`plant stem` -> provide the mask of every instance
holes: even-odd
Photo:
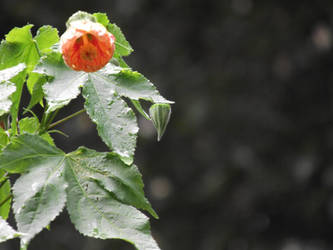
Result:
[[[48,128],[49,129],[50,129],[56,126],[61,123],[66,121],[84,112],[85,110],[86,109],[82,109],[66,117],[51,124]]]
[[[4,200],[0,202],[0,207],[4,205],[8,200],[12,198],[12,194],[11,194],[7,196]]]

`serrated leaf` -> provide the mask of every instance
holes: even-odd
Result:
[[[115,153],[119,154],[126,163],[131,164],[133,161],[133,157],[136,145],[136,141],[138,129],[136,118],[134,113],[127,105],[114,91],[111,85],[107,82],[94,74],[90,74],[89,80],[85,85],[83,89],[83,95],[86,100],[85,104],[85,108],[89,116],[97,125],[97,129],[100,136],[107,146],[111,148]]]
[[[24,67],[26,67],[24,63],[21,63],[17,65],[12,67],[1,70],[0,71],[0,82],[12,80],[11,79],[16,76],[26,68]]]
[[[22,245],[27,245],[33,237],[49,224],[62,211],[65,204],[66,198],[65,190],[67,185],[64,180],[62,173],[64,166],[65,155],[60,153],[57,157],[41,156],[37,164],[34,163],[29,169],[29,171],[21,176],[15,183],[13,187],[14,202],[13,207],[18,228],[19,231],[25,233],[21,238]]]
[[[120,201],[126,204],[131,205],[137,208],[146,210],[152,214],[155,218],[159,217],[157,215],[144,195],[142,178],[138,168],[134,165],[129,166],[125,164],[120,160],[118,155],[111,153],[102,153],[82,147],[78,149],[78,150],[71,154],[75,164],[81,168],[79,171],[84,173],[85,177],[97,182],[110,192]]]
[[[29,133],[30,134],[38,134],[40,125],[39,120],[35,117],[25,117],[19,121],[19,125],[20,133],[23,134]],[[53,145],[55,145],[53,139],[48,133],[49,132],[46,132],[40,135],[40,136],[50,144]]]
[[[31,31],[32,25],[27,25],[21,28],[16,27],[11,30],[6,36],[6,40],[1,43],[0,48],[0,69],[7,68],[24,62],[27,66],[28,71],[31,71],[38,61],[39,59],[39,54],[34,41],[32,37]]]
[[[6,220],[8,217],[11,205],[11,189],[10,180],[5,177],[5,171],[1,170],[0,171],[0,220],[2,216],[2,219]]]
[[[130,44],[126,39],[123,33],[119,27],[115,24],[110,23],[110,22],[106,13],[99,13],[99,12],[93,14],[97,21],[98,22],[105,26],[109,32],[113,34],[115,38],[115,42],[116,48],[114,53],[114,57],[118,58],[116,59],[121,59],[122,56],[126,56],[130,55],[133,51],[133,49]]]
[[[11,82],[7,81],[4,81],[0,83],[0,116],[9,112],[12,104],[12,102],[10,98],[13,93],[15,92],[16,88],[15,84]]]
[[[4,114],[9,112],[13,102],[13,100],[15,104],[17,102],[17,98],[14,94],[17,89],[17,88],[14,83],[9,81],[10,80],[11,80],[21,72],[25,69],[25,64],[22,63],[7,69],[0,70],[0,116]]]
[[[19,231],[25,234],[21,236],[21,242],[23,246],[28,244],[31,239],[45,227],[60,213],[64,206],[66,198],[65,190],[66,186],[62,173],[64,166],[65,154],[60,150],[44,141],[40,136],[25,134],[17,137],[6,147],[0,157],[0,168],[10,172],[25,172],[15,183],[13,187],[14,202],[13,207]],[[7,165],[3,162],[7,160]]]
[[[27,87],[30,93],[31,97],[29,104],[27,108],[30,109],[36,105],[36,104],[41,103],[42,100],[44,96],[44,93],[42,87],[46,82],[47,81],[46,76],[35,73],[30,73],[27,82]]]
[[[150,234],[150,228],[148,218],[143,214],[132,206],[126,205],[113,198],[113,194],[106,190],[94,179],[90,177],[90,171],[88,171],[81,165],[84,160],[78,161],[75,159],[68,159],[68,166],[65,171],[65,176],[69,185],[66,191],[68,197],[67,208],[71,219],[78,231],[87,236],[104,239],[108,239],[112,238],[123,239],[135,245],[138,250],[158,250],[159,247]]]
[[[106,27],[108,31],[114,35],[115,37],[115,43],[116,47],[115,52],[115,56],[118,57],[126,56],[130,55],[133,51],[132,47],[126,39],[123,33],[119,27],[116,24],[108,23]]]
[[[122,96],[127,97],[131,99],[137,100],[142,99],[150,101],[156,103],[174,103],[163,98],[152,83],[140,73],[133,71],[129,69],[123,69],[119,71],[115,72],[110,68],[105,68],[101,70],[94,73],[95,76],[100,78],[107,82],[111,85],[115,92]]]
[[[106,14],[107,13],[102,13],[99,12],[91,14],[96,18],[97,22],[98,22],[105,26],[105,27],[109,24],[109,20]]]
[[[136,167],[123,164],[115,154],[105,153],[99,153],[95,151],[83,148],[66,155],[60,150],[44,141],[40,136],[25,134],[13,139],[0,156],[0,168],[12,172],[24,172],[22,176],[18,179],[13,188],[14,200],[14,211],[20,233],[24,233],[21,237],[21,247],[25,248],[33,236],[49,224],[58,214],[62,209],[67,193],[67,206],[72,221],[80,232],[86,235],[98,238],[119,238],[131,242],[140,250],[159,250],[158,246],[150,234],[148,218],[128,203],[150,210],[150,206],[145,199],[142,192],[142,181]]]
[[[0,243],[19,236],[20,234],[13,229],[4,219],[0,218]]]
[[[56,157],[64,153],[59,149],[50,145],[50,144],[38,136],[25,134],[18,137],[13,138],[10,143],[3,151],[0,155],[0,169],[5,170],[11,173],[23,173],[29,168],[34,165],[38,165],[43,163],[45,157],[50,157],[48,158]]]
[[[169,121],[171,113],[171,106],[168,104],[162,104],[158,103],[151,106],[149,110],[150,116],[154,126],[155,126],[156,130],[157,130],[158,138],[157,140],[160,141],[165,131]]]
[[[47,113],[49,113],[68,104],[71,100],[77,97],[80,93],[80,87],[87,79],[87,73],[80,71],[75,71],[66,66],[64,62],[60,53],[53,52],[46,57],[42,59],[41,63],[37,65],[34,71],[36,73],[43,74],[48,76],[52,76],[52,78],[50,77],[47,83],[43,85],[43,88],[48,105]]]
[[[0,153],[2,149],[9,143],[9,139],[8,135],[5,130],[0,127]]]
[[[58,31],[57,29],[52,27],[48,25],[39,28],[35,37],[35,41],[37,42],[37,45],[41,53],[47,53],[52,51],[51,47],[58,42],[59,42],[59,38]]]

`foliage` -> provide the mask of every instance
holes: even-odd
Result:
[[[21,249],[27,249],[30,241],[53,221],[66,206],[71,219],[78,231],[87,236],[104,239],[117,238],[126,240],[141,250],[146,249],[155,250],[160,249],[150,233],[149,219],[139,209],[145,210],[158,219],[157,215],[144,195],[141,174],[133,162],[138,130],[137,120],[134,112],[128,104],[129,99],[132,103],[134,108],[147,119],[151,119],[157,130],[159,140],[164,132],[169,119],[171,102],[162,97],[152,83],[142,75],[128,67],[123,58],[134,51],[118,26],[110,22],[106,14],[78,12],[71,17],[69,21],[84,18],[103,24],[116,40],[116,48],[113,59],[103,68],[95,72],[75,71],[67,67],[58,48],[59,38],[57,29],[49,26],[42,26],[34,38],[31,33],[32,24],[10,30],[0,46],[0,204],[0,242],[16,237],[21,238]],[[57,147],[49,133],[53,127],[85,111],[97,126],[98,134],[109,148],[111,152],[99,152],[83,147],[67,154]],[[83,110],[57,122],[53,122],[58,111],[80,95],[81,91],[85,101]],[[24,113],[20,114],[20,100],[25,83],[31,96],[30,102]],[[14,201],[12,205],[18,228],[16,232],[6,221],[10,211],[12,197]],[[139,100],[146,100],[153,104],[150,110],[151,118],[142,107]],[[40,105],[44,111],[40,118],[31,111],[36,105]],[[21,174],[11,188],[10,179],[11,174]]]

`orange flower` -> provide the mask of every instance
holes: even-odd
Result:
[[[102,24],[86,20],[72,21],[70,26],[61,37],[60,42],[60,46],[65,63],[72,69],[77,71],[94,72],[104,67],[112,57],[115,49],[115,37],[110,33],[106,29]]]

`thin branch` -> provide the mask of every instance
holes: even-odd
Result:
[[[56,126],[61,123],[66,121],[84,112],[85,110],[86,109],[82,109],[66,117],[51,124],[48,128],[49,129],[50,129]]]

